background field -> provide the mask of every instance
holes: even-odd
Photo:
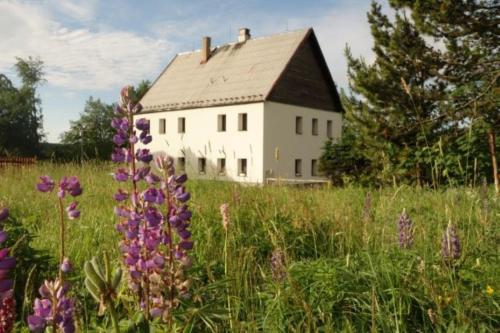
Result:
[[[372,190],[354,187],[336,188],[246,187],[231,183],[189,180],[187,186],[192,195],[194,254],[192,300],[181,306],[177,314],[179,325],[187,331],[200,332],[240,331],[291,332],[356,332],[479,331],[492,332],[500,327],[499,290],[499,238],[500,205],[491,188],[453,188],[437,191],[404,186]],[[38,175],[47,174],[57,179],[63,175],[78,175],[85,192],[79,199],[82,217],[68,223],[69,242],[66,247],[75,267],[73,292],[79,297],[80,327],[85,331],[104,331],[109,319],[96,317],[96,306],[83,287],[82,264],[105,249],[117,257],[118,234],[114,229],[115,222],[112,195],[118,186],[109,175],[113,170],[112,164],[56,165],[43,163],[31,168],[0,168],[0,205],[11,207],[10,231],[19,241],[15,251],[20,260],[16,290],[26,290],[26,297],[19,300],[23,319],[28,313],[40,279],[54,277],[58,246],[55,196],[36,192],[35,187]],[[440,256],[441,236],[449,221],[456,225],[462,244],[462,257],[453,268],[445,265]],[[404,207],[415,224],[415,240],[412,250],[400,250],[397,241],[397,220]],[[273,280],[270,261],[272,252],[277,249],[284,251],[287,276],[283,281]],[[232,221],[228,234],[227,271],[225,275],[224,234],[218,206],[225,202],[229,203]],[[121,317],[128,318],[131,294],[122,291]],[[371,204],[365,204],[367,192],[371,197]],[[20,317],[19,328],[24,320]]]

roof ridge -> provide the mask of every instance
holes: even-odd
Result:
[[[266,39],[293,33],[306,32],[313,28],[311,27],[306,27],[308,28],[303,28],[291,30],[289,30],[282,32],[275,33],[268,35],[261,36],[253,38],[251,38],[247,41],[246,42],[252,41],[256,41]],[[220,48],[226,46],[230,46],[241,43],[242,42],[229,42],[222,44],[213,46],[210,48],[215,49]],[[195,50],[189,51],[185,51],[176,53],[176,56],[188,55],[189,54],[199,53],[202,49],[197,49]]]

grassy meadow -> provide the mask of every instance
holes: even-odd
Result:
[[[192,196],[190,204],[193,211],[192,228],[195,245],[193,252],[194,263],[189,273],[193,280],[192,297],[176,311],[178,329],[187,332],[496,332],[500,326],[500,279],[499,244],[500,200],[494,198],[493,188],[444,188],[438,191],[405,186],[377,189],[355,187],[333,188],[254,187],[222,182],[189,180],[186,185]],[[115,169],[112,164],[40,164],[30,168],[0,168],[0,206],[10,207],[9,235],[15,235],[14,253],[19,259],[16,275],[16,292],[20,309],[18,331],[27,330],[24,324],[41,279],[54,277],[57,271],[58,241],[57,203],[54,197],[34,190],[38,175],[47,174],[58,180],[62,175],[77,175],[85,192],[78,198],[82,218],[68,222],[67,252],[76,270],[71,277],[73,293],[78,297],[79,330],[83,332],[105,332],[111,328],[108,317],[97,317],[98,306],[84,288],[82,266],[85,261],[106,249],[119,262],[117,246],[120,236],[115,230],[114,201],[111,196],[119,186],[109,174]],[[453,265],[445,264],[440,255],[442,235],[449,221],[456,225],[462,248],[461,258]],[[414,223],[414,243],[412,249],[399,249],[396,223],[404,207]],[[120,317],[126,320],[132,313],[130,306],[132,297],[122,283]],[[220,203],[229,203],[231,222],[227,236],[221,222]],[[272,270],[271,259],[273,251],[281,253],[284,264]]]

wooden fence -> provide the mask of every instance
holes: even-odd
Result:
[[[4,157],[0,156],[0,167],[9,166],[28,166],[33,165],[37,163],[37,158],[35,157],[22,157],[8,156]]]

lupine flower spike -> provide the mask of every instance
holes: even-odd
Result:
[[[229,208],[229,204],[227,203],[222,203],[220,207],[220,211],[222,218],[222,223],[225,230],[229,229],[230,223]]]
[[[460,241],[458,236],[454,225],[450,221],[443,235],[441,247],[441,253],[444,260],[448,262],[459,259],[461,255],[461,248]]]
[[[185,189],[186,175],[176,176],[172,158],[160,158],[156,160],[157,167],[164,175],[164,179],[153,173],[149,164],[154,159],[149,150],[142,147],[152,141],[149,121],[144,118],[134,120],[134,116],[141,111],[142,107],[131,100],[130,87],[123,87],[120,96],[120,104],[115,109],[116,118],[110,124],[116,131],[114,142],[116,147],[112,155],[112,161],[128,164],[118,168],[113,177],[119,182],[131,181],[129,189],[118,189],[113,198],[119,203],[114,211],[119,218],[116,228],[123,236],[120,247],[129,280],[129,287],[139,295],[139,302],[146,318],[161,317],[167,321],[171,319],[171,311],[178,303],[176,296],[188,297],[189,281],[183,277],[183,268],[192,265],[187,252],[193,248],[193,243],[189,229],[191,214],[187,205],[190,195]],[[146,189],[139,189],[142,181]],[[141,145],[141,149],[135,146]],[[161,208],[165,208],[164,214]]]
[[[13,290],[13,280],[8,277],[9,273],[15,266],[16,262],[15,258],[9,256],[10,249],[6,248],[0,248],[0,333],[5,333],[12,332],[15,318],[15,302]],[[2,227],[2,221],[6,220],[9,215],[8,208],[4,208],[0,210],[0,246],[6,240],[7,236]]]
[[[53,282],[46,280],[39,290],[40,298],[35,299],[34,306],[34,314],[28,317],[28,323],[29,327],[32,332],[40,333],[44,332],[46,327],[54,327],[60,330],[60,332],[67,333],[75,332],[75,328],[73,316],[74,314],[74,300],[66,296],[69,286],[68,282],[63,282],[59,279],[57,279]]]
[[[71,177],[62,177],[58,184],[57,195],[59,204],[60,222],[60,252],[59,275],[54,281],[50,281],[46,280],[39,290],[40,298],[36,298],[34,302],[34,313],[28,317],[28,323],[29,327],[32,332],[44,332],[47,327],[52,327],[53,332],[59,331],[65,333],[70,333],[75,332],[74,315],[74,310],[75,300],[66,296],[70,287],[68,283],[64,281],[64,274],[69,274],[72,270],[72,266],[69,258],[65,256],[65,215],[71,220],[78,218],[81,212],[77,209],[78,202],[72,201],[65,207],[64,199],[68,196],[75,197],[81,195],[83,191],[77,177],[73,176]],[[39,191],[44,192],[52,192],[55,187],[55,182],[48,176],[41,176],[40,181],[36,186]]]
[[[406,212],[406,209],[404,209],[398,221],[398,226],[399,244],[400,248],[408,249],[412,247],[413,243],[413,223]]]

